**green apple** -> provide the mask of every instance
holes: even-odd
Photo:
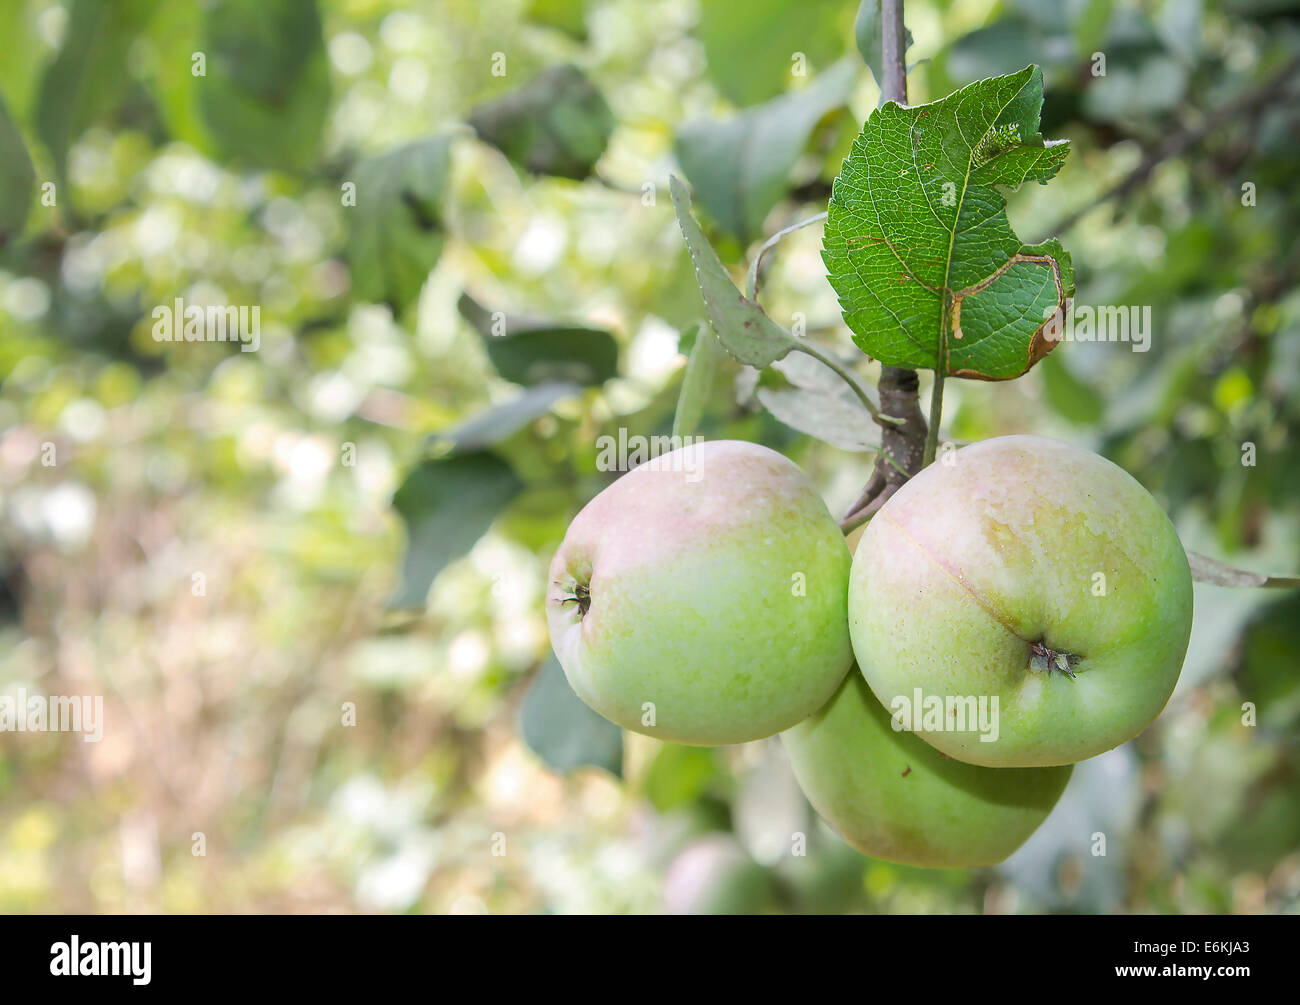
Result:
[[[889,712],[874,697],[860,673],[850,673],[831,702],[818,713],[782,734],[782,742],[789,753],[797,780],[815,809],[852,847],[871,856],[916,866],[962,868],[996,864],[1014,852],[1044,820],[1065,788],[1074,766],[1016,769],[985,768],[950,759],[906,730],[897,730]]]
[[[838,525],[805,475],[788,458],[758,444],[717,440],[683,447],[629,472],[599,494],[575,517],[551,565],[547,612],[552,645],[574,691],[591,707],[620,726],[665,740],[701,745],[741,743],[775,734],[822,707],[852,663],[845,601],[851,557]]]
[[[859,665],[877,699],[936,749],[966,762],[995,767],[1057,766],[1097,755],[1137,735],[1160,713],[1175,686],[1187,647],[1192,618],[1192,582],[1185,552],[1169,519],[1149,493],[1122,469],[1093,453],[1032,435],[986,440],[943,456],[903,486],[871,520],[855,552],[848,601],[852,641]],[[969,712],[979,700],[987,701],[995,729],[973,729]]]

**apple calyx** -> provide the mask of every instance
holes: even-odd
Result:
[[[586,615],[590,607],[591,601],[590,590],[588,586],[579,582],[574,582],[570,588],[570,591],[563,596],[560,602],[561,607],[569,603],[575,603],[578,608],[578,616],[580,621]],[[561,586],[560,582],[556,584],[557,586]]]
[[[1030,658],[1028,664],[1030,669],[1042,672],[1050,672],[1055,669],[1067,675],[1072,679],[1076,679],[1077,675],[1072,669],[1083,659],[1076,655],[1052,648],[1043,639],[1029,643]]]

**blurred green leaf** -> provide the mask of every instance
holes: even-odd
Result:
[[[1171,57],[1157,53],[1129,64],[1115,58],[1108,61],[1106,75],[1093,80],[1084,93],[1083,106],[1089,117],[1103,121],[1126,121],[1171,110],[1180,104],[1186,91],[1188,80],[1186,69]]]
[[[491,453],[477,452],[455,455],[445,460],[427,460],[417,463],[394,494],[393,506],[406,524],[408,539],[400,588],[389,607],[408,609],[423,608],[431,583],[447,563],[466,554],[491,525],[499,512],[524,486],[510,465]]]
[[[303,170],[315,167],[330,103],[331,87],[320,18],[315,0],[213,0],[206,9],[200,46],[207,58],[207,74],[199,88],[199,104],[212,138],[224,155],[262,167]]]
[[[830,112],[845,105],[858,72],[850,61],[844,61],[819,76],[809,87],[745,111],[728,121],[696,120],[679,128],[674,151],[696,194],[697,200],[723,228],[746,244],[761,234],[765,217],[790,188],[790,174],[818,123]]]
[[[660,813],[697,801],[722,774],[713,748],[665,744],[650,763],[642,780],[642,786],[646,797]]]
[[[0,205],[0,249],[4,248],[10,240],[20,234],[26,222],[32,198],[35,175],[26,147],[16,125],[10,115],[4,99],[0,95],[0,190],[6,194]]]
[[[450,445],[455,453],[467,453],[489,448],[507,438],[547,411],[558,400],[581,392],[581,386],[574,383],[557,382],[540,384],[529,388],[516,397],[477,414],[448,431],[432,434],[429,439],[429,446]]]
[[[987,26],[968,33],[952,44],[947,54],[945,64],[948,73],[957,83],[966,83],[1011,72],[1017,68],[1042,60],[1041,32],[1022,18],[1004,17]]]
[[[502,312],[490,312],[479,304],[468,294],[463,294],[458,303],[459,311],[483,337],[486,350],[492,363],[502,377],[515,383],[530,384],[554,381],[571,381],[588,386],[602,383],[617,374],[618,346],[612,336],[604,330],[560,323],[507,317]]]
[[[585,17],[586,0],[529,0],[524,12],[528,20],[557,29],[578,40],[584,40],[587,36]]]
[[[0,60],[0,89],[6,96],[20,116],[31,107],[31,97],[37,81],[37,73],[42,54],[41,47],[34,45],[10,44],[6,49],[4,59]],[[0,39],[17,40],[32,37],[38,11],[33,5],[15,2],[0,5]]]
[[[1294,671],[1300,664],[1300,637],[1294,629],[1300,622],[1300,593],[1292,593],[1264,608],[1243,633],[1240,675],[1243,695],[1257,705],[1259,722],[1279,728],[1292,727],[1300,715],[1300,679]]]
[[[722,94],[739,107],[770,100],[787,89],[796,65],[793,56],[801,53],[815,69],[831,63],[844,52],[854,5],[846,0],[801,0],[797,4],[784,0],[707,0],[702,6],[698,34],[706,53],[709,75]]]
[[[591,709],[573,692],[558,661],[551,654],[539,669],[525,696],[520,709],[520,730],[526,744],[553,770],[563,773],[585,766],[595,766],[621,777],[623,756],[623,736],[620,728]]]
[[[115,109],[120,101],[130,78],[126,71],[127,53],[134,39],[156,8],[158,0],[74,0],[68,12],[65,32],[59,48],[43,74],[35,112],[37,133],[51,154],[57,172],[62,178],[69,147],[90,125]]]
[[[360,299],[389,303],[397,314],[415,299],[440,255],[445,242],[442,205],[449,182],[451,136],[442,136],[411,143],[359,163],[355,171],[356,205],[348,208],[353,229],[348,254],[355,292]]]
[[[471,112],[469,122],[482,140],[500,149],[511,161],[530,172],[580,180],[587,177],[604,151],[614,125],[613,116],[603,96],[579,69],[571,65],[550,67],[521,88],[496,100],[478,107]]]
[[[1058,354],[1051,354],[1042,360],[1038,368],[1042,371],[1047,401],[1056,412],[1073,423],[1092,424],[1101,419],[1105,406],[1104,400],[1097,390],[1074,375],[1069,366]]]

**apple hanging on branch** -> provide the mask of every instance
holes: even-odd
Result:
[[[819,364],[845,384],[840,394],[813,380],[796,397],[759,396],[777,418],[827,440],[863,449],[863,430],[882,429],[881,463],[904,477],[873,482],[838,526],[797,466],[764,446],[723,441],[676,450],[619,478],[576,516],[551,567],[548,618],[553,646],[572,688],[590,707],[625,728],[685,744],[736,744],[781,732],[799,783],[817,810],[855,847],[871,855],[928,867],[967,867],[1003,861],[1045,819],[1067,782],[1072,764],[1126,742],[1157,718],[1177,682],[1190,635],[1193,577],[1223,585],[1295,586],[1296,579],[1252,576],[1185,553],[1167,516],[1136,480],[1100,456],[1040,437],[1002,437],[936,457],[945,376],[1001,381],[1022,375],[1056,345],[1048,335],[1075,290],[1070,257],[1056,240],[1025,246],[1009,227],[1002,189],[1054,177],[1069,149],[1038,134],[1042,73],[1032,65],[1017,73],[977,82],[929,106],[887,102],[870,117],[836,181],[826,217],[823,257],[857,348],[891,368],[934,370],[935,380],[921,474],[915,457],[890,454],[899,429],[926,428],[915,406],[893,395],[876,403],[848,360],[781,327],[757,303],[758,260],[742,294],[691,214],[686,186],[672,178],[672,197],[712,330],[696,337],[687,374],[711,373],[719,347],[744,365],[793,376]],[[692,434],[711,381],[684,380],[673,434]],[[988,730],[962,728],[960,710],[983,701],[993,716]],[[868,522],[852,558],[841,536]],[[819,421],[858,422],[856,431],[815,429]],[[814,358],[801,369],[782,362],[794,351]]]
[[[1187,648],[1192,623],[1192,580],[1187,557],[1170,520],[1149,493],[1127,473],[1104,458],[1057,441],[1031,436],[1006,436],[951,451],[900,488],[867,525],[856,550],[848,598],[854,651],[867,681],[884,707],[906,704],[911,711],[910,728],[937,750],[968,763],[997,767],[1061,765],[1098,755],[1135,736],[1156,718],[1173,692]],[[996,740],[987,743],[973,729],[953,730],[954,703],[970,696],[997,700],[1000,728]],[[932,700],[924,715],[916,694]]]
[[[789,459],[759,444],[717,440],[682,447],[630,471],[594,498],[573,520],[551,566],[547,613],[553,647],[574,691],[595,710],[624,728],[687,744],[733,744],[769,736],[796,723],[824,705],[852,663],[845,600],[851,557],[839,528],[806,476]]]

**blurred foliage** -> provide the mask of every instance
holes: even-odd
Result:
[[[1081,766],[1050,821],[1001,868],[937,873],[863,859],[816,820],[791,778],[777,740],[707,751],[574,726],[583,711],[553,671],[542,609],[549,558],[574,512],[614,476],[600,465],[600,436],[668,434],[702,304],[667,189],[669,173],[686,176],[707,232],[738,281],[760,238],[823,210],[842,157],[880,94],[854,37],[875,31],[852,0],[256,0],[193,2],[10,0],[0,13],[0,555],[0,692],[104,696],[105,736],[95,744],[68,733],[0,733],[0,910],[9,911],[780,912],[1295,911],[1300,908],[1300,610],[1294,597],[1197,587],[1197,625],[1182,682],[1163,717],[1132,744]],[[1190,547],[1254,569],[1300,569],[1300,244],[1300,107],[1294,82],[1221,115],[1300,53],[1300,6],[1278,0],[908,0],[912,101],[928,101],[980,76],[1044,67],[1043,134],[1072,141],[1059,179],[1009,196],[1011,225],[1029,241],[1060,235],[1073,254],[1080,303],[1150,305],[1150,351],[1107,343],[1068,343],[1023,379],[997,386],[950,381],[945,433],[960,441],[1029,430],[1101,450],[1159,495]],[[729,359],[701,360],[695,379],[711,389],[698,432],[765,442],[798,460],[840,512],[858,495],[872,459],[797,433],[761,406],[808,374],[755,375]],[[820,227],[794,232],[764,261],[763,306],[874,381],[876,367],[853,349],[820,258]],[[260,345],[154,341],[154,310],[183,303],[260,307]]]

